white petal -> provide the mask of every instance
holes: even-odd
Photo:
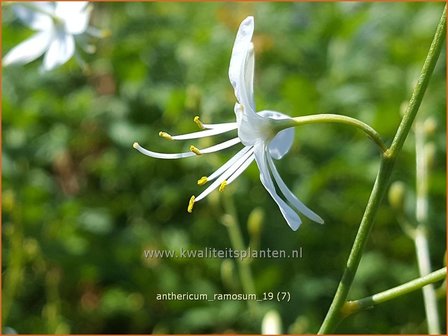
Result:
[[[255,113],[254,91],[253,93],[254,71],[255,61],[254,50],[254,46],[251,41],[248,52],[243,69],[242,70],[244,77],[244,86],[247,102],[250,106]]]
[[[75,34],[81,34],[87,29],[90,16],[90,11],[87,6],[89,2],[79,1],[71,1],[69,2],[57,2],[55,11],[55,15],[64,21],[65,27],[68,33]]]
[[[237,121],[238,127],[238,135],[242,143],[246,146],[253,146],[256,142],[263,141],[266,137],[266,130],[269,130],[269,125],[270,121],[269,118],[265,118],[256,113],[248,113],[244,107],[238,103],[236,103],[234,109]]]
[[[7,53],[3,59],[3,65],[6,66],[12,64],[23,64],[28,63],[34,60],[42,55],[48,47],[50,42],[51,34],[46,32],[39,32],[34,35],[30,38],[24,41],[15,47]]]
[[[294,128],[289,128],[279,132],[270,142],[268,145],[268,149],[271,157],[277,160],[281,159],[289,150],[291,148],[294,138]]]
[[[185,140],[201,138],[215,135],[220,134],[236,129],[237,127],[236,123],[230,123],[225,125],[219,126],[217,125],[212,129],[201,131],[196,132],[187,134],[171,136],[172,141],[173,140]]]
[[[199,196],[195,198],[195,202],[199,201],[204,198],[214,190],[220,186],[222,182],[226,180],[228,178],[236,171],[237,171],[240,166],[252,155],[252,151],[249,151],[246,153],[241,157],[212,183],[209,187],[204,190]]]
[[[270,142],[268,146],[269,152],[272,157],[277,160],[281,159],[290,149],[293,143],[294,139],[294,135],[295,133],[294,128],[289,128],[279,132]],[[260,115],[267,118],[276,119],[289,119],[290,117],[280,112],[264,110],[258,113]]]
[[[51,16],[54,11],[54,4],[49,2],[34,2],[32,3],[27,3],[26,5],[20,4],[14,4],[13,9],[18,18],[26,25],[31,28],[35,30],[50,30],[53,26],[53,22]]]
[[[293,231],[297,230],[301,224],[301,220],[297,213],[285,202],[279,197],[277,193],[271,177],[266,159],[266,151],[263,143],[258,143],[255,147],[255,158],[260,171],[260,179],[263,185],[277,204],[283,216]]]
[[[250,112],[255,113],[255,109],[253,95],[254,60],[254,54],[253,45],[251,41],[254,29],[254,18],[250,15],[241,23],[234,44],[229,69],[229,79],[235,91],[236,96],[239,102]]]
[[[275,180],[281,191],[288,201],[300,212],[310,219],[318,223],[323,224],[324,222],[322,218],[311,210],[304,204],[292,193],[284,182],[279,174],[273,161],[268,155],[267,160],[270,168]]]
[[[54,33],[54,38],[49,47],[45,55],[43,64],[44,70],[50,70],[59,65],[61,65],[68,61],[73,55],[75,50],[74,39],[72,35],[58,31]]]

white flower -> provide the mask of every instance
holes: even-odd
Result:
[[[74,55],[75,49],[75,43],[74,36],[84,33],[87,30],[90,13],[88,2],[71,1],[69,2],[35,2],[14,4],[13,7],[15,13],[21,21],[29,27],[37,32],[36,34],[18,45],[8,52],[3,59],[3,65],[6,66],[12,64],[23,64],[28,63],[36,59],[45,53],[43,64],[43,69],[47,71],[65,63]]]
[[[317,223],[323,223],[323,219],[304,205],[288,188],[280,176],[272,159],[279,160],[290,150],[294,137],[294,128],[288,128],[275,134],[272,125],[272,120],[290,118],[282,113],[267,110],[256,113],[253,95],[254,57],[254,49],[251,41],[254,29],[254,17],[248,17],[241,24],[237,34],[232,53],[229,70],[229,77],[238,101],[235,105],[236,123],[208,124],[202,124],[197,116],[194,121],[205,130],[188,134],[173,136],[161,131],[160,136],[172,140],[190,140],[225,133],[238,128],[238,137],[231,139],[219,144],[200,150],[194,146],[190,146],[191,152],[174,154],[166,154],[149,151],[141,147],[138,143],[134,143],[134,147],[142,153],[155,158],[168,159],[182,158],[214,152],[242,143],[244,147],[234,156],[217,170],[209,176],[200,178],[197,184],[202,185],[208,182],[213,181],[198,197],[192,196],[187,211],[192,212],[194,203],[200,201],[217,188],[221,191],[232,182],[255,160],[260,171],[260,179],[263,185],[277,204],[281,212],[288,224],[293,230],[297,230],[301,223],[299,212]],[[276,185],[282,194],[283,198],[277,193]]]

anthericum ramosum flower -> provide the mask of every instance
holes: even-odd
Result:
[[[279,112],[266,110],[256,113],[253,95],[254,61],[254,49],[251,41],[254,29],[254,17],[248,17],[240,25],[233,48],[229,70],[229,77],[237,99],[234,109],[236,116],[236,122],[216,124],[204,124],[196,116],[194,120],[203,130],[198,132],[188,134],[172,136],[165,132],[158,133],[161,137],[171,140],[189,140],[221,134],[237,129],[239,136],[219,144],[203,149],[199,149],[194,146],[190,146],[190,152],[173,154],[158,153],[144,149],[138,143],[134,143],[134,147],[142,153],[151,157],[165,159],[176,159],[215,152],[241,143],[243,147],[240,151],[213,173],[198,180],[198,185],[202,185],[212,182],[198,197],[192,196],[188,206],[188,212],[192,212],[193,204],[203,199],[209,194],[216,189],[222,190],[231,183],[255,160],[260,172],[260,180],[265,188],[277,204],[287,223],[293,230],[297,230],[301,223],[299,212],[317,223],[323,223],[323,219],[307,207],[291,192],[281,177],[274,163],[273,159],[279,160],[288,152],[292,145],[294,137],[294,128],[289,128],[282,130],[276,134],[273,125],[273,120],[288,119],[288,116]],[[277,194],[277,186],[282,195]]]
[[[3,65],[7,66],[11,64],[25,64],[33,61],[45,53],[42,69],[47,71],[65,63],[75,54],[75,36],[85,33],[88,29],[88,22],[90,17],[91,7],[87,1],[65,1],[63,2],[31,2],[15,3],[11,6],[18,18],[26,25],[37,32],[37,33],[21,43],[8,52],[3,59]]]

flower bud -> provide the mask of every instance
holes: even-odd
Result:
[[[399,211],[403,211],[405,199],[406,187],[404,183],[400,181],[396,181],[390,186],[388,195],[389,201],[391,205],[395,210]]]
[[[234,263],[232,260],[228,259],[224,259],[222,263],[221,264],[221,276],[223,283],[226,287],[230,288],[234,287],[235,281],[235,270]]]
[[[221,223],[225,226],[230,226],[235,225],[235,219],[229,214],[224,214],[221,218]]]
[[[264,217],[264,211],[262,208],[258,207],[254,209],[253,209],[250,214],[247,223],[248,231],[249,233],[252,237],[256,237],[260,235],[261,229],[263,225]]]

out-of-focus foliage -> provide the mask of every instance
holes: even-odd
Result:
[[[2,225],[3,325],[20,333],[260,333],[263,314],[272,309],[279,311],[285,333],[316,333],[331,302],[378,169],[379,150],[358,130],[338,125],[312,125],[297,127],[294,147],[277,166],[288,185],[301,200],[325,219],[325,226],[306,221],[296,233],[291,231],[260,182],[255,164],[221,194],[217,191],[196,205],[192,215],[185,212],[189,197],[201,191],[195,180],[217,169],[235,150],[188,159],[163,161],[146,157],[131,148],[134,141],[161,153],[186,150],[191,143],[173,143],[157,137],[159,130],[183,134],[197,129],[191,119],[199,114],[204,122],[232,122],[235,99],[227,74],[231,50],[239,23],[248,15],[254,15],[256,26],[254,40],[256,56],[255,95],[258,110],[272,109],[294,116],[321,113],[337,113],[357,118],[373,126],[389,145],[400,121],[400,111],[411,94],[444,6],[436,3],[94,3],[92,25],[111,30],[111,37],[91,41],[98,49],[92,55],[79,51],[88,66],[84,68],[74,59],[50,73],[39,73],[39,60],[24,66],[3,69],[2,126]],[[245,301],[156,301],[156,293],[242,293],[236,261],[217,259],[144,259],[143,249],[194,249],[231,247],[226,228],[220,221],[225,212],[222,198],[227,196],[234,203],[246,244],[256,231],[245,226],[253,208],[263,209],[264,219],[259,238],[260,249],[303,249],[302,259],[257,259],[251,265],[257,293],[290,291],[291,302],[260,302],[252,314]],[[349,298],[355,299],[381,291],[419,276],[413,242],[404,234],[391,207],[384,200]],[[430,139],[435,145],[435,162],[430,174],[429,237],[433,269],[442,267],[445,248],[445,55],[443,51],[417,118],[433,117],[438,127]],[[347,319],[339,326],[339,333],[426,333],[422,296],[420,290]],[[405,181],[411,216],[414,210],[415,170],[414,139],[409,136],[392,179]],[[10,8],[3,8],[3,54],[32,33],[15,18]],[[199,148],[211,144],[209,138],[195,143]],[[444,299],[439,300],[443,325]]]

